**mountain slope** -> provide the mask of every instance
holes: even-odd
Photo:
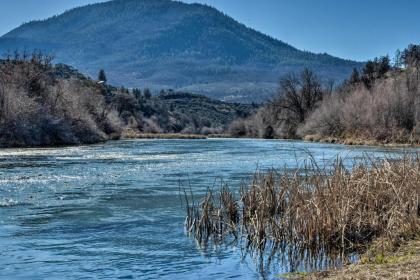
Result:
[[[0,51],[38,48],[53,53],[59,62],[67,63],[95,77],[100,68],[105,68],[110,82],[135,87],[149,87],[153,89],[170,88],[193,91],[221,99],[236,100],[258,100],[273,94],[279,75],[292,71],[296,71],[305,66],[310,67],[319,72],[326,79],[332,78],[340,80],[349,74],[352,68],[360,65],[354,62],[343,60],[324,54],[315,54],[298,50],[289,45],[246,27],[213,8],[198,4],[188,4],[166,0],[117,0],[73,9],[61,15],[44,20],[31,22],[23,25],[0,38]]]

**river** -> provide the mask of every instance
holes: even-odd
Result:
[[[235,139],[211,139],[207,140],[149,140],[113,141],[98,145],[75,147],[39,149],[0,149],[0,279],[219,279],[234,278],[241,279],[272,278],[285,270],[280,266],[260,275],[255,261],[250,257],[242,258],[240,250],[232,246],[202,249],[184,231],[185,210],[181,205],[179,194],[179,182],[185,186],[190,186],[197,196],[205,192],[207,187],[220,184],[221,178],[233,188],[237,188],[257,169],[282,168],[286,165],[292,168],[309,158],[309,153],[320,163],[333,161],[337,156],[344,157],[346,165],[351,165],[354,159],[367,155],[375,157],[393,157],[402,154],[406,150],[375,147],[355,147],[294,141]]]

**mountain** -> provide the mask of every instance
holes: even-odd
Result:
[[[167,0],[114,0],[73,9],[45,20],[28,22],[0,37],[0,52],[4,53],[9,51],[39,49],[53,54],[58,62],[74,66],[92,77],[96,77],[100,68],[105,69],[109,81],[114,84],[143,88],[147,87],[157,91],[163,88],[168,88],[205,94],[214,98],[231,101],[260,101],[272,95],[275,90],[279,76],[288,72],[300,70],[304,67],[309,67],[318,72],[325,80],[330,79],[341,80],[349,75],[353,67],[360,67],[360,63],[341,59],[325,54],[316,54],[299,50],[287,44],[249,28],[217,10],[209,6],[198,4],[188,4]]]

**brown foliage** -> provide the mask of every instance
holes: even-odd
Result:
[[[103,83],[105,76],[101,75],[103,79],[99,82],[87,78],[69,66],[52,64],[52,57],[36,52],[30,55],[17,53],[0,61],[0,146],[40,146],[94,143],[110,139],[115,139],[128,134],[123,132],[132,131],[131,135],[142,133],[178,133],[189,134],[194,133],[207,134],[222,133],[227,123],[237,116],[251,110],[251,106],[219,102],[201,96],[184,93],[171,92],[170,94],[163,93],[159,96],[153,96],[147,88],[142,96],[140,89],[129,90],[124,88],[117,88]]]
[[[402,239],[414,237],[420,228],[420,159],[407,157],[396,161],[383,160],[379,162],[367,160],[355,166],[352,170],[348,170],[338,161],[330,168],[320,168],[314,163],[299,170],[256,174],[250,186],[243,187],[237,195],[225,187],[217,195],[210,191],[199,206],[188,205],[187,229],[202,243],[206,243],[210,240],[220,241],[234,233],[234,237],[241,236],[246,240],[246,247],[263,251],[267,248],[288,255],[292,254],[298,260],[314,261],[326,254],[331,260],[367,247],[374,238],[384,237],[397,242]]]
[[[407,69],[403,71],[389,72],[387,78],[377,80],[370,89],[360,83],[347,86],[324,100],[320,107],[315,110],[299,130],[299,135],[319,134],[323,137],[333,136],[343,138],[351,137],[384,142],[409,143],[420,143],[420,85],[416,69]]]
[[[13,58],[9,57],[5,60],[0,61],[0,145],[9,146],[33,146],[93,143],[107,139],[106,127],[112,131],[116,129],[115,121],[110,117],[111,111],[107,107],[99,86],[92,81],[73,78],[63,79],[57,75],[57,70],[51,63],[52,57],[36,52],[30,55],[17,53]]]
[[[328,90],[322,87],[319,79],[312,71],[305,69],[297,76],[293,74],[287,75],[281,78],[279,85],[279,91],[278,96],[274,100],[258,110],[254,115],[246,119],[238,120],[231,124],[229,131],[233,136],[247,136],[263,138],[297,138],[297,128],[305,121],[308,116],[318,105]]]

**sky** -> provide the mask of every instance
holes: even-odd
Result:
[[[340,57],[354,60],[363,61],[381,55],[389,54],[392,58],[397,48],[402,49],[410,43],[420,44],[420,1],[415,0],[274,0],[182,0],[189,3],[195,2],[208,4],[222,11],[242,23],[257,30],[290,44],[302,50],[306,50],[318,53],[327,53]],[[71,8],[106,0],[0,0],[0,36],[23,23],[31,20],[42,19],[59,14]]]

